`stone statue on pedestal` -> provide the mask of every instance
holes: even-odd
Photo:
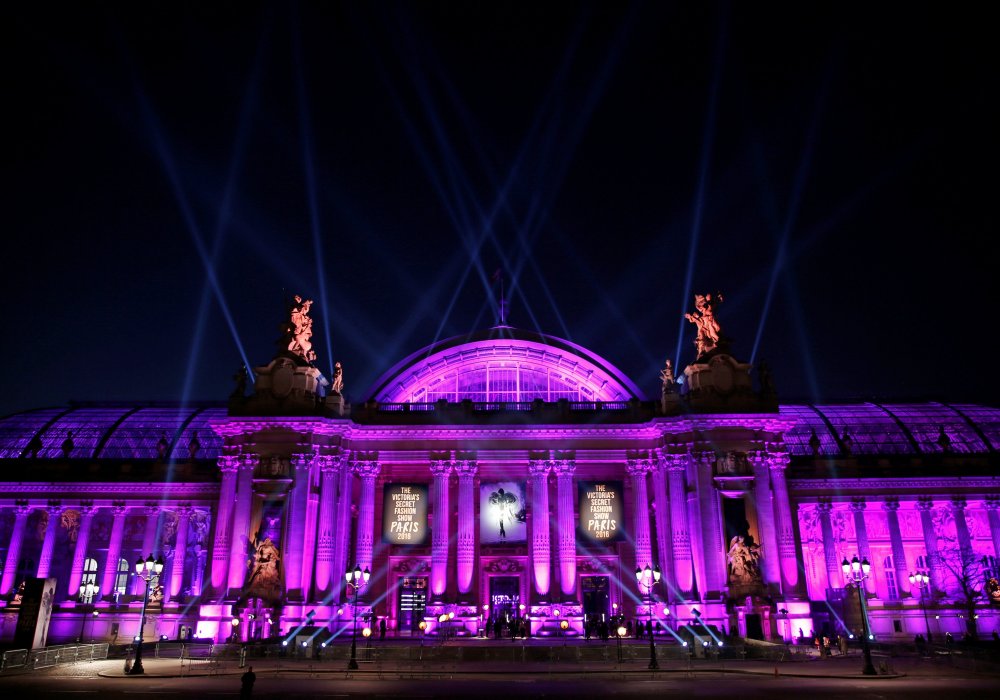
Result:
[[[331,393],[337,395],[342,394],[343,388],[343,372],[341,362],[335,362],[334,371],[331,384]]]
[[[717,293],[714,297],[710,294],[695,294],[695,301],[696,311],[685,315],[686,319],[697,326],[697,336],[695,342],[699,359],[716,349],[719,344],[721,335],[721,328],[715,316],[715,309],[723,300],[722,293]]]
[[[313,300],[304,300],[297,294],[290,309],[290,319],[285,329],[287,344],[286,348],[289,353],[298,357],[308,363],[312,363],[316,358],[316,354],[312,349],[311,337],[312,333],[312,319],[308,316]]]

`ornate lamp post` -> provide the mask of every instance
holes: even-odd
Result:
[[[616,629],[617,651],[617,660],[619,664],[623,663],[623,653],[622,640],[627,631],[625,625],[619,624]]]
[[[650,659],[648,667],[651,671],[658,669],[658,665],[652,621],[653,603],[652,591],[654,586],[660,582],[661,576],[661,571],[658,565],[652,568],[648,563],[644,569],[637,568],[635,572],[638,584],[641,590],[645,590],[648,605],[647,606],[649,623],[648,628],[650,640]]]
[[[864,580],[869,577],[870,569],[870,564],[866,558],[861,561],[856,554],[850,562],[845,558],[842,562],[842,569],[848,585],[853,585],[858,592],[862,618],[863,630],[862,646],[864,657],[864,665],[862,673],[866,675],[877,675],[872,662],[869,642],[870,632],[867,618],[866,599]]]
[[[925,620],[927,642],[931,642],[932,638],[927,610],[925,595],[925,591],[929,591],[929,585],[930,579],[927,571],[918,571],[909,575],[909,581],[912,586],[916,586],[920,591],[921,606]]]
[[[145,673],[142,664],[143,635],[150,589],[152,581],[159,578],[164,566],[162,556],[154,561],[151,553],[146,560],[139,558],[136,562],[135,567],[136,575],[145,583],[143,604],[140,621],[139,633],[136,638],[136,649],[134,663],[129,671],[129,675],[139,675]]]
[[[91,601],[91,606],[94,618],[100,613],[93,609],[93,601],[99,593],[99,588],[93,581],[89,581],[81,585],[80,590],[80,594],[83,600]],[[84,643],[87,616],[84,614],[82,617],[81,631],[79,643]]]
[[[353,570],[347,571],[345,575],[346,581],[349,589],[353,589],[354,593],[353,615],[354,613],[351,652],[351,656],[348,665],[348,670],[357,670],[358,666],[356,654],[357,614],[357,606],[360,589],[367,584],[371,575],[370,570],[366,567],[363,572],[357,564]]]

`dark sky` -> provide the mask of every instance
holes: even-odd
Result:
[[[348,399],[360,401],[375,378],[402,357],[435,340],[495,324],[493,271],[502,269],[513,325],[568,338],[604,356],[654,396],[665,357],[693,360],[693,328],[681,320],[694,292],[724,292],[719,318],[740,360],[767,359],[784,400],[859,398],[1000,401],[1000,374],[992,369],[996,255],[996,45],[990,23],[971,7],[791,3],[452,3],[17,3],[4,6],[5,220],[0,414],[75,400],[215,400],[227,397],[243,351],[254,366],[270,360],[288,294],[313,297],[319,368],[343,361]]]

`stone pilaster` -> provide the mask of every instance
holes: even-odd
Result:
[[[142,548],[139,555],[144,559],[152,554],[154,561],[162,555],[162,551],[154,551],[157,543],[157,535],[159,528],[160,507],[155,503],[147,503],[143,509],[146,520]],[[133,595],[144,595],[145,584],[140,577],[136,576],[133,579]]]
[[[306,528],[307,504],[310,478],[314,457],[310,451],[292,454],[290,462],[293,475],[293,483],[289,492],[286,513],[284,541],[285,550],[284,555],[286,593],[288,600],[299,602],[304,600],[306,586],[303,581],[303,555],[305,539],[307,535]]]
[[[359,460],[354,463],[354,470],[361,482],[361,489],[356,542],[356,562],[362,569],[371,568],[373,563],[374,532],[375,484],[381,469],[381,463],[376,459]]]
[[[702,594],[709,598],[718,597],[726,583],[724,564],[726,548],[723,542],[721,527],[720,496],[714,484],[713,471],[717,455],[712,451],[705,451],[695,454],[695,464],[698,482],[698,499],[705,574],[705,579]]]
[[[994,556],[1000,561],[1000,511],[1000,497],[996,496],[991,496],[986,499],[985,504],[990,531],[994,549]]]
[[[332,590],[333,577],[339,577],[343,573],[334,568],[335,552],[334,540],[336,531],[336,502],[337,480],[339,475],[340,463],[336,456],[324,455],[317,458],[320,474],[320,495],[315,576],[317,596],[325,596]]]
[[[0,581],[0,596],[5,596],[11,593],[15,585],[19,584],[15,579],[21,551],[27,519],[31,509],[26,501],[17,503],[14,509],[15,519],[6,555],[2,577]]]
[[[353,472],[349,465],[349,454],[346,450],[338,457],[339,479],[336,516],[336,527],[334,535],[334,555],[332,567],[333,595],[332,601],[339,602],[342,598],[342,594],[346,587],[345,578],[350,553],[351,531],[351,515],[354,477]]]
[[[177,518],[177,527],[170,574],[169,585],[165,587],[165,592],[170,600],[176,600],[182,589],[187,549],[187,537],[192,509],[190,504],[180,504],[175,510]]]
[[[875,563],[872,559],[864,514],[866,507],[865,499],[859,497],[851,500],[850,509],[853,515],[858,552],[858,556],[863,559],[867,558],[874,567]]]
[[[253,475],[259,463],[259,457],[255,454],[244,454],[240,456],[231,539],[231,547],[228,580],[228,589],[240,591],[243,587],[248,568],[250,536],[249,530],[251,509],[253,504]]]
[[[47,578],[51,568],[51,563],[58,529],[63,508],[58,502],[50,502],[49,506],[45,509],[48,515],[48,519],[42,546],[39,556],[39,560],[36,577],[40,578]]]
[[[886,514],[894,568],[897,585],[901,597],[909,591],[908,568],[898,515],[900,505],[897,498],[889,498],[883,502],[882,507]]]
[[[529,460],[529,474],[532,487],[531,504],[531,521],[532,541],[531,556],[535,590],[540,597],[544,598],[549,595],[551,580],[550,521],[549,508],[548,483],[549,461],[544,459]]]
[[[556,476],[557,486],[557,524],[558,552],[560,571],[560,588],[565,600],[575,600],[576,592],[576,535],[574,501],[574,477],[576,466],[574,459],[562,458],[553,461],[552,468]]]
[[[430,470],[433,476],[433,484],[434,494],[433,499],[434,507],[432,531],[431,564],[431,579],[430,584],[432,597],[439,598],[444,595],[447,589],[447,581],[448,559],[450,539],[449,528],[449,480],[452,469],[452,465],[449,459],[437,459],[431,461]]]
[[[773,493],[774,512],[783,586],[786,595],[798,587],[799,579],[798,558],[795,545],[794,525],[786,479],[786,470],[791,461],[787,452],[772,452],[769,456],[769,464]]]
[[[751,452],[748,456],[753,468],[754,476],[753,492],[761,550],[761,571],[764,583],[777,588],[781,586],[780,557],[778,546],[778,535],[775,522],[775,512],[770,483],[770,473],[768,455],[764,450]]]
[[[89,538],[94,512],[92,504],[83,504],[78,508],[81,518],[77,536],[67,589],[67,593],[70,598],[76,597],[79,591],[89,543]]]
[[[633,527],[635,554],[635,567],[640,569],[653,563],[652,556],[649,523],[650,508],[646,482],[646,476],[650,469],[650,461],[646,459],[629,459],[626,464],[626,470],[632,481],[633,509]]]
[[[830,501],[821,501],[817,505],[823,540],[825,566],[828,577],[828,588],[832,589],[845,587],[841,565],[836,548],[831,519],[832,505]]]
[[[960,552],[967,553],[972,553],[972,543],[965,512],[967,505],[966,498],[957,496],[952,499],[951,506],[951,511],[955,522],[957,539]]]
[[[683,598],[692,593],[693,583],[693,567],[691,541],[688,527],[687,494],[685,483],[685,472],[687,460],[685,455],[670,454],[666,456],[666,466],[668,479],[670,516],[673,552],[673,566],[677,589]]]
[[[940,586],[942,581],[942,568],[938,550],[937,535],[934,525],[933,518],[934,503],[932,497],[922,497],[917,501],[917,506],[920,516],[926,552],[925,561],[931,572],[931,587]]]
[[[230,528],[233,508],[235,500],[237,472],[240,458],[236,455],[224,455],[218,458],[218,465],[222,474],[222,481],[218,506],[216,510],[215,533],[213,544],[211,574],[210,580],[213,589],[220,594],[224,593],[227,582],[230,548]]]
[[[459,489],[458,494],[457,551],[457,582],[459,595],[465,596],[471,591],[475,566],[475,521],[474,510],[475,506],[474,489],[475,478],[478,470],[478,465],[475,459],[460,459],[455,462],[454,469],[458,476]]]
[[[124,502],[117,502],[111,509],[113,521],[100,591],[103,597],[113,598],[116,592],[115,587],[118,573],[118,569],[124,532],[125,522],[128,510]],[[129,571],[132,568],[130,562]]]

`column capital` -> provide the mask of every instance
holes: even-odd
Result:
[[[821,513],[828,514],[832,511],[833,505],[831,501],[824,499],[817,502],[816,506],[817,510]]]
[[[44,509],[51,515],[59,515],[63,512],[64,508],[60,501],[54,500],[50,500],[47,504]]]
[[[189,518],[193,511],[192,503],[179,503],[174,508],[174,512],[178,518]]]
[[[159,505],[154,503],[146,503],[142,508],[142,513],[148,517],[151,517],[159,515],[161,509]]]
[[[558,478],[571,477],[575,474],[576,466],[575,459],[557,459],[552,461],[552,470]]]
[[[895,512],[899,510],[900,504],[898,498],[886,498],[882,503],[882,508],[887,512]]]
[[[866,503],[863,497],[853,497],[849,506],[851,511],[855,512],[864,511],[866,508]]]
[[[768,463],[770,456],[767,450],[759,449],[747,452],[747,458],[755,468],[766,466]]]
[[[94,508],[93,501],[82,501],[76,509],[83,517],[92,517],[95,513],[96,509]]]
[[[381,469],[381,463],[376,459],[374,460],[358,460],[353,463],[353,471],[362,479],[374,479],[378,477]]]
[[[310,452],[302,452],[298,453],[292,453],[290,460],[290,464],[294,470],[307,470],[312,467],[315,457],[314,453]]]
[[[934,502],[932,497],[926,496],[922,496],[918,498],[917,505],[918,510],[925,512],[929,512],[933,510],[934,506]]]
[[[546,477],[551,467],[551,462],[547,459],[530,459],[528,463],[528,469],[531,477]]]
[[[217,464],[221,471],[225,473],[228,472],[234,472],[238,469],[239,463],[239,455],[220,455],[217,460]]]
[[[461,478],[472,478],[478,473],[478,463],[476,459],[459,459],[454,462],[453,467],[456,474]]]
[[[240,455],[239,456],[239,469],[242,471],[254,471],[260,463],[260,458],[258,454],[254,453],[245,453]]]
[[[951,506],[953,510],[958,511],[964,511],[967,506],[967,502],[964,496],[956,496],[951,499]]]
[[[341,467],[341,460],[339,455],[320,455],[315,458],[319,468],[322,473],[338,473]]]
[[[715,465],[718,455],[714,450],[700,450],[690,452],[690,458],[696,463],[711,468]]]
[[[32,508],[28,501],[23,500],[16,501],[13,509],[16,517],[26,517],[31,512]]]
[[[666,454],[664,458],[667,470],[674,472],[683,472],[686,468],[688,460],[688,456],[685,454]]]
[[[986,509],[992,511],[1000,509],[1000,496],[996,495],[992,495],[987,497],[984,502]]]
[[[626,462],[626,470],[629,475],[635,478],[638,478],[643,476],[650,471],[651,464],[649,459],[645,458],[640,459],[628,459]]]
[[[434,477],[445,477],[449,476],[452,470],[452,464],[450,459],[432,459],[430,463],[430,471]]]
[[[790,464],[790,455],[786,452],[770,452],[768,462],[769,468],[773,471],[784,471]]]

